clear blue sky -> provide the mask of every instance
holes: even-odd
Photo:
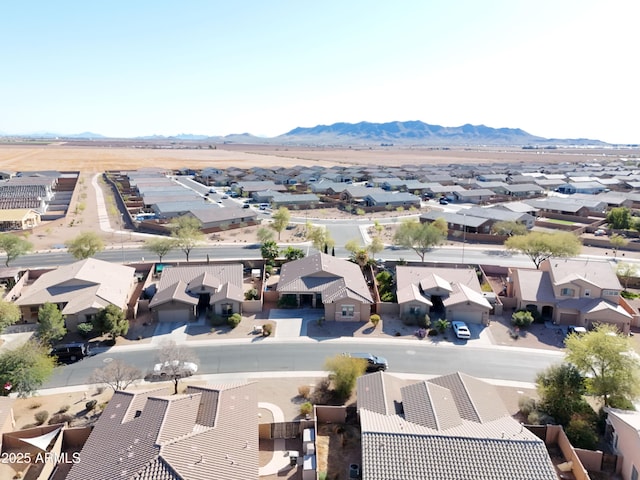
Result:
[[[223,135],[246,132],[273,137],[295,128],[340,122],[415,120],[452,127],[466,123],[523,129],[534,135],[559,138],[591,138],[616,143],[640,143],[637,115],[640,110],[640,83],[638,61],[640,1],[632,0],[339,0],[310,1],[298,0],[199,0],[179,1],[149,0],[55,1],[12,0],[2,2],[0,13],[0,133],[15,134],[46,131],[67,134],[89,131],[111,136],[194,134]]]

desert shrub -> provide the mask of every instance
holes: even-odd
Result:
[[[73,416],[69,414],[65,413],[56,413],[49,419],[48,424],[50,425],[66,423],[69,424],[73,420]]]
[[[31,403],[28,408],[34,410],[38,408],[42,405],[41,402],[35,401]]]
[[[427,333],[428,336],[437,336],[438,334],[438,330],[434,328],[430,329],[429,329]]]
[[[395,297],[395,295],[390,291],[386,291],[382,293],[381,293],[380,297],[381,301],[386,302],[393,302]]]
[[[300,414],[303,415],[309,415],[313,411],[313,407],[312,403],[308,402],[304,402],[304,403],[300,405]]]
[[[48,411],[44,410],[40,410],[42,411],[39,411],[34,414],[34,418],[36,422],[37,425],[41,425],[46,421],[49,416],[49,415]]]
[[[426,329],[422,328],[420,328],[414,332],[414,335],[419,339],[424,339],[427,334],[428,333]]]
[[[420,319],[417,323],[421,328],[425,328],[428,329],[431,325],[431,320],[429,315],[428,313],[421,317]]]
[[[262,326],[263,330],[263,336],[269,336],[272,334],[273,328],[271,324],[265,324]]]
[[[555,420],[547,414],[538,410],[532,410],[527,417],[527,423],[534,425],[539,425],[556,424]]]
[[[235,313],[230,316],[229,317],[227,321],[228,325],[232,328],[234,328],[238,326],[242,319],[241,315],[239,313]]]
[[[574,416],[569,423],[566,429],[567,436],[571,443],[574,447],[592,450],[596,448],[598,441],[598,437],[592,423],[578,416]]]
[[[369,319],[375,328],[376,327],[380,321],[381,317],[377,314],[372,314]]]
[[[84,338],[88,338],[91,334],[93,332],[94,328],[93,324],[90,322],[82,322],[84,323],[79,323],[77,326],[77,330],[80,335]]]
[[[63,413],[67,412],[70,408],[70,405],[66,404],[68,405],[64,405],[61,407],[60,408],[57,413]]]
[[[532,324],[534,319],[532,312],[528,310],[518,310],[512,314],[511,322],[514,326],[521,327],[526,327]]]
[[[309,385],[302,385],[298,386],[298,395],[304,399],[308,399],[310,396],[311,389]]]
[[[93,399],[86,402],[85,406],[87,411],[91,411],[94,410],[97,404],[97,400]]]
[[[493,292],[492,286],[488,283],[482,283],[481,286],[481,291],[484,292]]]
[[[259,297],[257,289],[253,288],[245,292],[245,300],[257,300]]]
[[[531,412],[537,409],[537,407],[535,399],[528,397],[523,396],[518,400],[519,410],[524,416],[528,417]]]

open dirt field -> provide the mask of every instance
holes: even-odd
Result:
[[[613,160],[620,158],[637,158],[637,150],[558,150],[548,151],[499,148],[466,148],[446,149],[422,147],[406,148],[385,147],[375,148],[310,148],[279,146],[239,145],[218,145],[210,149],[208,145],[192,145],[187,148],[180,145],[172,145],[167,142],[163,145],[135,147],[132,142],[114,142],[112,147],[108,141],[102,141],[93,146],[76,146],[66,143],[27,145],[14,145],[0,144],[0,169],[10,171],[53,169],[63,171],[101,172],[107,170],[135,170],[146,167],[157,167],[171,169],[186,167],[197,169],[205,167],[227,168],[232,166],[241,168],[264,167],[289,167],[299,165],[384,165],[423,164],[436,165],[517,162],[528,163],[587,162]]]

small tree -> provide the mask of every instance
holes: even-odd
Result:
[[[331,237],[330,233],[325,226],[314,226],[307,222],[306,232],[307,230],[306,239],[311,241],[315,249],[319,251],[323,251],[327,250],[335,245],[335,241]]]
[[[266,260],[267,262],[272,264],[273,262],[278,256],[280,252],[277,244],[273,241],[265,241],[261,246],[261,252],[262,258]]]
[[[7,327],[16,323],[21,318],[21,314],[20,309],[16,304],[2,300],[0,300],[0,334]]]
[[[65,244],[70,254],[75,258],[79,260],[86,259],[92,257],[96,254],[104,250],[105,246],[101,237],[96,233],[92,231],[88,231],[80,234]]]
[[[395,244],[402,247],[414,250],[423,263],[427,252],[444,241],[446,235],[436,223],[421,223],[413,218],[402,222],[395,233],[394,240]]]
[[[49,302],[47,302],[39,308],[38,315],[38,336],[43,343],[50,344],[62,338],[66,333],[65,320],[57,305]]]
[[[11,385],[11,391],[16,393],[21,397],[26,397],[41,387],[44,383],[52,374],[55,366],[55,358],[49,355],[50,348],[37,341],[31,340],[12,350],[6,350],[0,353],[0,383]]]
[[[242,319],[241,315],[238,313],[234,313],[228,318],[227,322],[229,326],[233,329],[239,325]]]
[[[291,261],[296,260],[302,258],[304,258],[305,254],[303,250],[299,248],[296,248],[291,246],[287,246],[286,248],[282,250],[282,254],[287,261]]]
[[[595,329],[583,335],[569,334],[565,340],[566,350],[566,360],[574,365],[586,377],[585,381],[587,393],[591,395],[601,397],[605,406],[616,406],[617,402],[626,403],[633,402],[640,394],[640,362],[635,355],[631,354],[632,346],[628,337],[619,335],[614,327],[606,324],[597,324]]]
[[[584,393],[586,392],[582,376],[575,366],[567,363],[563,363],[558,365],[553,365],[537,375],[536,380],[537,390],[540,397],[539,407],[554,418],[556,422],[564,426],[567,426],[573,415],[589,407],[583,398]]]
[[[357,358],[353,358],[343,355],[337,355],[327,359],[325,363],[325,369],[330,372],[330,378],[333,383],[335,391],[340,399],[345,400],[350,397],[356,384],[357,378],[363,375],[366,370],[366,360]]]
[[[265,227],[260,227],[257,231],[256,235],[259,242],[263,244],[274,239],[274,235],[273,231]]]
[[[623,279],[624,283],[624,290],[626,291],[628,287],[629,280],[632,278],[637,276],[638,269],[635,264],[628,263],[620,263],[617,265],[616,272],[619,277]]]
[[[278,234],[278,242],[281,238],[281,232],[289,225],[290,219],[290,214],[289,210],[285,207],[280,207],[277,211],[272,214],[272,220],[271,226]]]
[[[16,259],[16,258],[29,252],[34,247],[31,243],[22,237],[10,234],[0,234],[0,251],[4,251],[6,256],[5,264],[8,268],[10,262]]]
[[[179,248],[185,253],[187,262],[189,262],[189,257],[192,250],[204,237],[201,231],[202,225],[198,219],[189,215],[184,215],[177,218],[172,228],[172,233],[171,234],[177,247]]]
[[[618,250],[623,247],[627,245],[629,242],[626,238],[621,235],[617,234],[614,234],[610,236],[609,240],[613,250],[614,255],[614,259],[616,258]]]
[[[174,238],[153,238],[145,241],[144,248],[150,251],[155,254],[159,256],[159,262],[162,263],[163,257],[178,246]]]
[[[381,319],[379,315],[377,314],[373,314],[371,315],[370,316],[370,322],[373,324],[374,328],[378,325]]]
[[[569,440],[574,447],[590,450],[595,450],[598,443],[598,436],[595,431],[593,424],[583,417],[581,416],[576,416],[571,419],[566,429],[566,433]]]
[[[90,378],[90,383],[105,384],[110,387],[115,391],[124,390],[143,376],[141,370],[120,360],[116,359],[108,363],[103,367],[94,370]]]
[[[504,235],[508,236],[521,235],[525,235],[527,232],[527,228],[524,224],[514,221],[500,221],[493,224],[491,228],[491,233],[495,235]]]
[[[111,304],[95,313],[94,326],[101,334],[109,334],[114,341],[117,336],[122,336],[127,334],[129,327],[129,323],[123,310],[114,305]]]
[[[435,329],[441,334],[444,334],[448,329],[451,325],[449,321],[446,319],[438,319],[434,324]]]
[[[518,310],[512,314],[511,322],[514,326],[521,327],[527,327],[533,323],[534,319],[533,314],[528,310]]]
[[[376,236],[372,238],[371,242],[367,247],[368,250],[371,256],[374,257],[379,253],[383,251],[384,249],[384,244],[380,238],[379,236]]]
[[[607,215],[607,220],[609,227],[613,229],[620,230],[629,229],[631,225],[632,219],[631,212],[629,208],[625,207],[613,207]]]
[[[513,236],[507,239],[504,244],[507,250],[519,252],[529,257],[538,270],[543,261],[553,257],[571,257],[579,254],[581,247],[580,240],[573,233],[567,232],[550,233],[540,232],[531,232],[526,235],[519,235]]]
[[[158,356],[158,360],[163,366],[163,371],[174,383],[174,394],[178,394],[178,389],[179,381],[184,372],[184,362],[196,363],[197,361],[196,357],[192,350],[182,345],[178,345],[173,341],[169,340],[162,343]]]

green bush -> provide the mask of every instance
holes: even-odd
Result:
[[[532,312],[528,310],[518,310],[512,314],[511,322],[514,326],[521,327],[527,327],[533,323],[534,319]]]
[[[79,323],[77,326],[77,330],[80,335],[84,338],[86,338],[90,337],[94,329],[94,327],[92,323],[88,322],[82,322],[84,323]]]
[[[531,412],[537,409],[535,398],[527,397],[524,396],[519,399],[518,403],[519,407],[519,411],[525,416],[528,417]]]
[[[257,289],[253,288],[245,292],[245,300],[256,300],[260,297],[259,296]]]
[[[94,410],[97,404],[97,400],[93,399],[86,402],[85,407],[87,411],[90,411]]]
[[[300,405],[300,414],[305,416],[310,414],[313,410],[313,405],[309,402],[305,402]]]
[[[369,319],[375,328],[376,327],[380,321],[381,317],[377,314],[372,314]]]
[[[263,336],[270,336],[272,333],[273,328],[271,324],[265,324],[262,326],[263,330]]]
[[[49,415],[48,411],[42,410],[37,412],[34,415],[35,420],[37,425],[41,425],[46,421],[49,416]]]
[[[230,316],[227,320],[228,325],[232,328],[234,328],[238,326],[242,319],[241,315],[239,313],[235,313]]]
[[[598,437],[592,424],[588,421],[580,417],[574,416],[570,422],[566,429],[566,433],[569,440],[574,447],[592,450],[596,448],[598,441]]]

